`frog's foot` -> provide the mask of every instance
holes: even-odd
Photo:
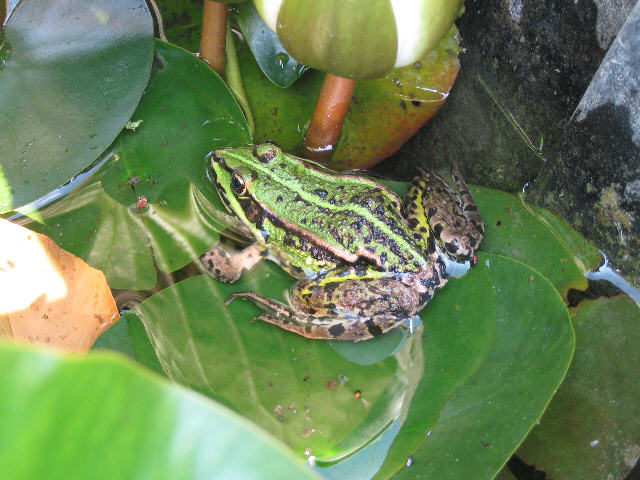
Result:
[[[433,172],[423,171],[421,176],[415,178],[407,191],[405,205],[407,218],[413,230],[430,244],[432,232],[439,244],[448,256],[456,260],[468,260],[474,257],[484,234],[484,225],[471,195],[463,179],[453,161],[451,167],[451,174],[456,184],[458,192],[451,188],[441,176]]]
[[[352,312],[344,312],[344,316],[337,316],[336,318],[308,316],[297,312],[280,302],[260,296],[252,292],[238,292],[229,296],[225,302],[226,305],[236,298],[240,297],[249,299],[266,311],[271,313],[257,316],[252,320],[259,320],[276,325],[286,330],[311,339],[333,339],[357,341],[369,339],[382,334],[402,324],[406,319],[388,315],[375,315],[371,317],[364,317]]]
[[[226,248],[222,244],[218,244],[200,256],[200,268],[220,281],[230,283],[235,282],[241,275],[244,270],[249,270],[264,258],[264,248],[256,244],[253,244],[240,251],[232,251]]]

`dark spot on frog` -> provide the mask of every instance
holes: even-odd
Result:
[[[382,334],[383,333],[381,327],[375,324],[373,320],[366,320],[365,324],[370,335],[375,336],[373,337],[378,336]]]
[[[441,224],[436,224],[433,229],[435,236],[440,236],[443,230],[443,225]]]
[[[469,204],[464,207],[464,211],[477,211],[477,207],[476,206],[472,204]]]
[[[300,221],[301,224],[305,225],[307,224],[307,220],[306,218],[302,218]]]
[[[501,220],[498,220],[495,225],[499,227],[500,225],[501,227]]]
[[[345,187],[342,185],[338,185],[336,188],[336,190],[341,191],[343,191]]]
[[[266,163],[270,162],[274,158],[275,158],[278,152],[278,148],[276,144],[271,141],[267,141],[262,144],[254,146],[253,151],[253,155],[258,158],[261,163]],[[269,145],[273,145],[270,148]]]
[[[436,250],[435,240],[433,236],[429,236],[427,242],[427,248],[428,254],[433,254]]]
[[[281,169],[283,169],[287,168],[287,165],[283,163],[282,163],[279,165]]]
[[[279,203],[283,201],[283,197],[280,195],[279,195],[276,200]]]
[[[403,101],[405,100],[401,100],[400,103],[401,108],[405,111],[407,110],[407,107],[405,102]]]
[[[412,103],[413,106],[417,107],[421,106],[421,102],[417,100],[413,100]]]
[[[317,196],[322,199],[324,199],[327,195],[328,192],[326,190],[320,189],[314,189],[316,190],[312,190],[311,193]]]
[[[332,325],[329,329],[329,333],[334,337],[338,337],[344,333],[345,329],[343,325],[339,324],[334,324],[336,325]]]
[[[431,209],[430,207],[427,214],[429,218],[433,216],[437,213],[437,209],[435,207],[431,207]]]

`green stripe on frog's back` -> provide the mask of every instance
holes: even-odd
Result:
[[[329,174],[313,165],[291,156],[279,154],[263,164],[258,159],[248,162],[246,152],[239,156],[236,149],[232,154],[239,164],[255,171],[250,192],[261,206],[275,228],[282,228],[277,224],[279,219],[287,219],[290,224],[278,242],[296,243],[302,232],[309,232],[320,240],[324,249],[328,244],[341,257],[359,254],[370,259],[373,263],[395,265],[402,271],[415,271],[427,263],[425,247],[417,241],[403,220],[400,201],[394,193],[370,179],[351,175]]]

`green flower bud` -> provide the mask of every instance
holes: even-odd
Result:
[[[314,68],[348,78],[361,79],[381,76],[391,69],[407,65],[420,59],[433,48],[450,27],[461,7],[462,0],[253,0],[258,11],[267,25],[276,32],[285,49],[298,61]]]

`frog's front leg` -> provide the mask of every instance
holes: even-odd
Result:
[[[219,281],[230,283],[235,282],[241,275],[244,270],[249,270],[264,258],[265,254],[265,248],[255,243],[239,251],[231,251],[227,249],[221,244],[215,246],[200,256],[200,267]]]

